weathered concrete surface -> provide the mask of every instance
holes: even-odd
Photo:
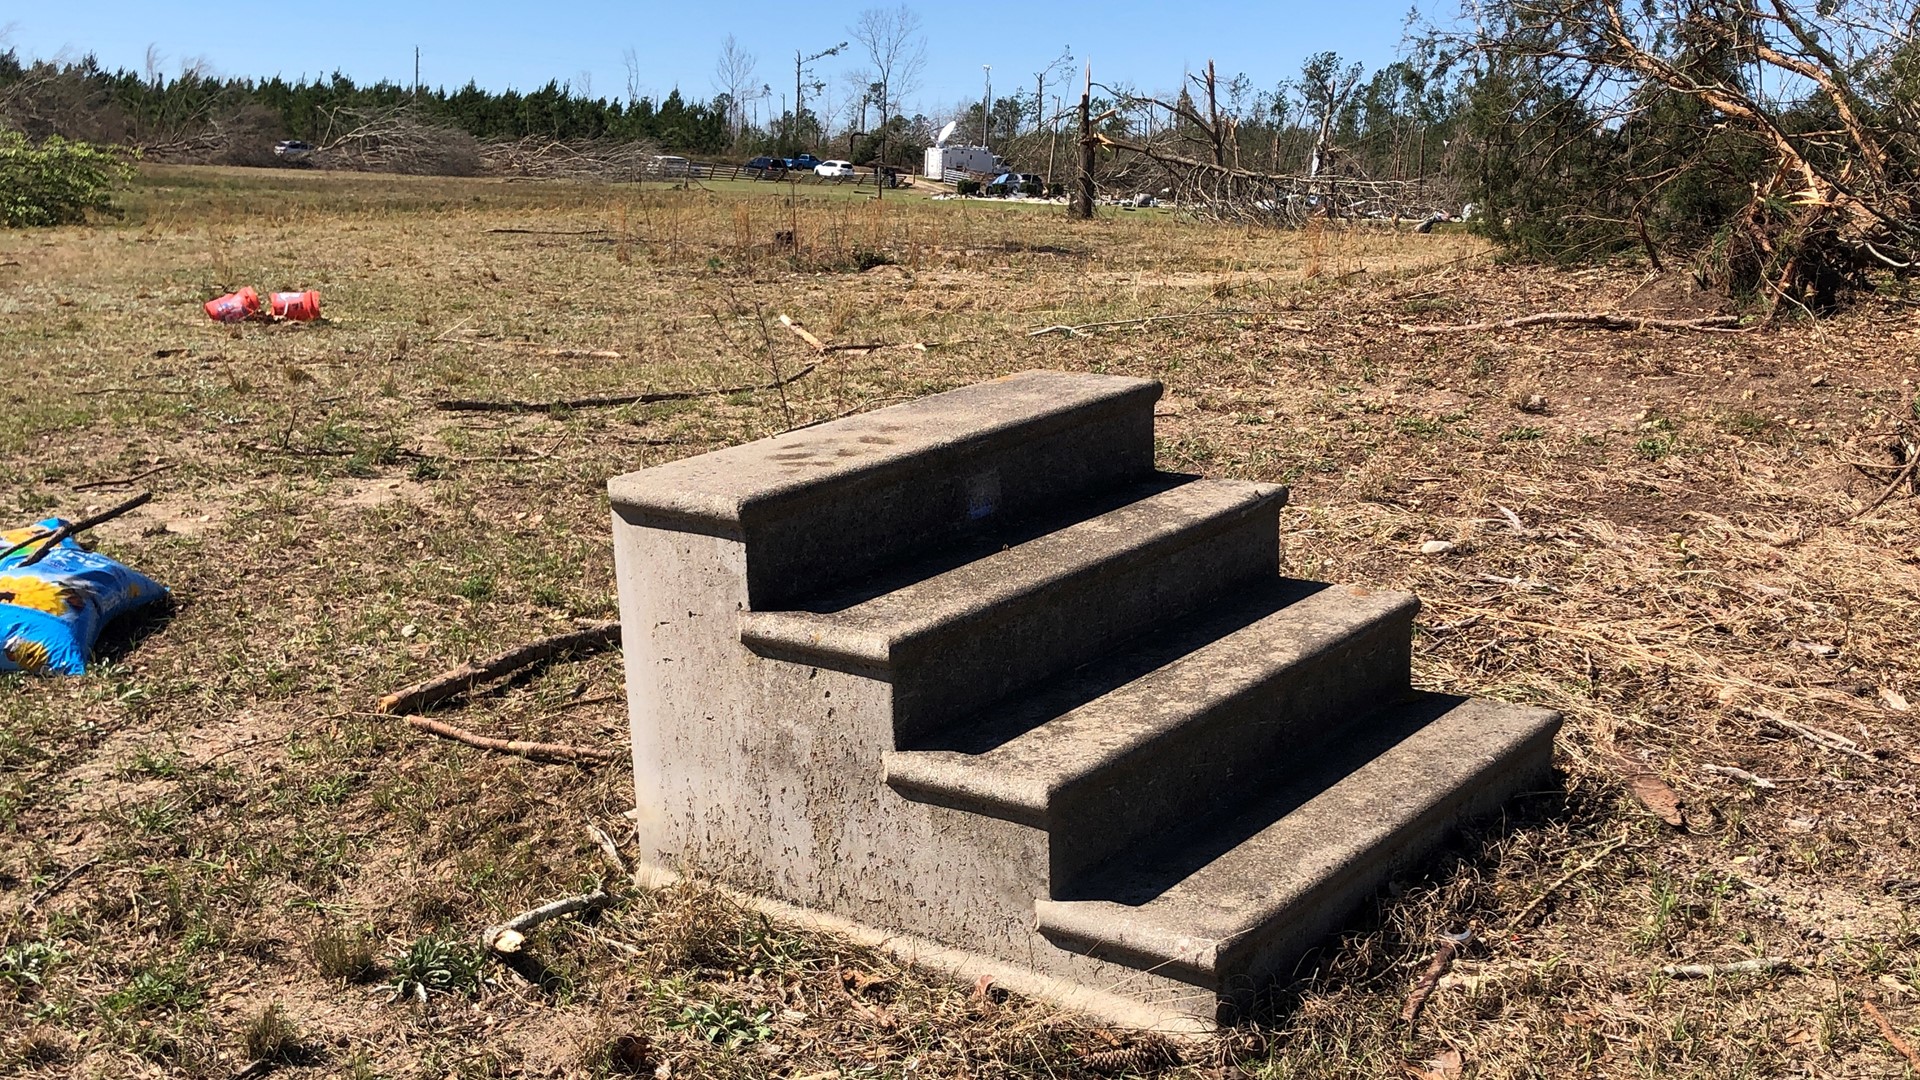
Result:
[[[632,722],[639,845],[653,873],[695,870],[774,903],[805,909],[836,925],[928,943],[944,967],[1031,972],[1031,990],[1132,1023],[1144,1015],[1213,1021],[1340,919],[1353,904],[1462,816],[1486,809],[1543,771],[1557,717],[1513,707],[1405,700],[1412,598],[1278,578],[1276,517],[1285,492],[1265,486],[1152,475],[1152,382],[1034,372],[798,433],[615,479],[610,483]]]
[[[1036,370],[613,478],[609,493],[628,521],[737,539],[748,544],[747,587],[755,609],[771,608],[859,577],[903,555],[953,538],[975,523],[1022,516],[1065,499],[1082,498],[1149,476],[1153,466],[1153,408],[1162,388],[1150,380]]]

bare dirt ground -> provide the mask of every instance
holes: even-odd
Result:
[[[157,168],[144,174],[122,224],[0,236],[0,524],[85,512],[150,486],[153,503],[96,531],[97,545],[171,585],[174,607],[110,634],[96,672],[78,680],[0,679],[0,1071],[12,1076],[233,1076],[256,1062],[294,1076],[1070,1077],[1156,1070],[1192,1077],[1897,1077],[1920,1027],[1916,828],[1920,500],[1911,481],[1920,324],[1900,300],[1870,301],[1828,321],[1725,334],[1559,329],[1420,334],[1402,328],[1579,308],[1697,317],[1723,304],[1630,267],[1572,273],[1499,265],[1470,237],[1321,230],[1275,236],[1132,214],[1077,225],[1044,208],[745,194]],[[1164,467],[1293,484],[1284,536],[1291,573],[1418,592],[1417,681],[1563,709],[1559,777],[1379,896],[1277,992],[1270,1013],[1219,1042],[1166,1054],[1153,1039],[898,967],[857,947],[765,923],[698,887],[638,895],[596,919],[555,922],[532,938],[533,979],[477,955],[480,928],[611,877],[587,825],[618,833],[631,782],[625,768],[538,764],[435,740],[370,711],[375,696],[468,658],[614,611],[604,481],[615,473],[1032,366],[1159,377]],[[617,655],[553,665],[444,715],[485,734],[622,747],[626,724]],[[237,284],[321,289],[324,325],[215,327],[197,305]],[[439,398],[549,400],[770,382],[813,364],[787,387],[652,404],[465,413],[436,410]],[[1443,932],[1477,933],[1412,1029],[1396,1018]],[[819,354],[776,321],[784,313],[829,343],[888,346]],[[1747,960],[1764,970],[1689,978],[1666,968]],[[1030,336],[1035,328],[1181,316]]]

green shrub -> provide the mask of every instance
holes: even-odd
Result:
[[[93,213],[114,213],[110,194],[130,180],[131,168],[111,152],[85,143],[71,142],[54,135],[36,146],[20,132],[0,130],[0,226],[17,228],[82,223]]]
[[[962,196],[976,195],[980,193],[983,186],[980,181],[971,179],[961,179],[955,182],[955,193]]]

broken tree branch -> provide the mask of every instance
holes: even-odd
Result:
[[[444,700],[467,693],[480,683],[503,677],[533,664],[564,655],[596,652],[619,644],[620,624],[616,621],[596,623],[581,629],[548,636],[501,652],[478,662],[465,664],[423,681],[385,695],[377,702],[376,711],[385,714],[413,712]]]
[[[41,543],[40,547],[17,564],[22,567],[34,565],[47,555],[65,539],[125,514],[151,500],[153,494],[149,491],[140,493],[124,502],[92,516],[63,525],[53,531],[40,533],[22,540],[0,553],[1,560],[22,549],[36,543]]]
[[[557,900],[528,911],[482,932],[481,941],[484,947],[493,952],[507,954],[517,953],[524,946],[526,934],[543,923],[565,915],[602,910],[613,903],[614,897],[603,889],[596,889],[590,892]]]
[[[524,757],[534,760],[557,761],[578,764],[592,762],[612,762],[621,760],[622,755],[610,751],[572,745],[497,738],[479,735],[468,730],[416,715],[408,715],[404,721],[416,729],[471,746]]]
[[[654,392],[628,395],[583,398],[540,402],[449,399],[434,401],[434,408],[443,411],[488,411],[525,412],[617,406],[694,399],[710,396],[721,396],[780,388],[801,379],[814,371],[816,366],[810,364],[797,372],[772,382],[722,388]]]
[[[94,481],[74,485],[73,490],[77,492],[104,487],[128,486],[176,466],[171,463],[165,463],[129,477]]]
[[[829,347],[817,337],[801,326],[788,315],[783,313],[778,316],[779,322],[810,346],[817,353],[825,353]]]
[[[1664,318],[1611,312],[1544,312],[1504,320],[1452,325],[1432,324],[1402,324],[1400,329],[1406,333],[1431,334],[1515,329],[1546,325],[1559,326],[1580,326],[1611,330],[1633,330],[1648,329],[1673,331],[1738,332],[1738,316],[1726,315],[1687,319]]]

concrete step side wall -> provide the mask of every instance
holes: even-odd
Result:
[[[953,539],[992,520],[1024,516],[1142,479],[1153,472],[1153,408],[1162,387],[1152,380],[1040,371],[1023,373],[617,477],[608,483],[613,506],[631,523],[738,539],[745,544],[748,602],[756,611],[781,608]]]

